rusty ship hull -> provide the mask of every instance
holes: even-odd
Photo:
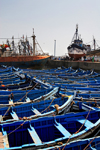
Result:
[[[11,57],[13,56],[7,57],[0,57],[0,65],[5,65],[10,66],[21,67],[25,68],[30,67],[36,68],[39,67],[43,67],[47,61],[50,57],[51,56],[44,56],[46,55],[42,56],[43,55],[39,56],[40,55],[36,56],[15,56]]]

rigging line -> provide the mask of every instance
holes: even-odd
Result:
[[[13,39],[11,38],[0,38],[1,39]],[[12,40],[17,39],[21,39],[22,37],[18,38],[15,38]],[[26,37],[29,38],[33,38],[31,37]]]
[[[91,41],[87,43],[86,44],[93,42]]]
[[[100,42],[100,40],[95,40],[99,42]]]
[[[37,42],[36,45],[37,43],[40,48],[42,52],[43,52],[43,51],[37,40],[35,41]]]
[[[18,39],[22,39],[20,38],[13,38],[15,39],[9,38],[0,38],[1,39],[7,39],[5,40],[9,39],[13,39],[11,40]]]

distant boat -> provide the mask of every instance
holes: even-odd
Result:
[[[73,38],[71,43],[68,47],[68,53],[70,57],[74,60],[76,60],[80,59],[80,58],[85,56],[85,55],[88,53],[86,52],[91,50],[90,45],[87,45],[83,44],[83,40],[81,38],[78,33],[78,25],[76,25],[76,31]]]
[[[42,55],[40,52],[36,52],[36,44],[38,44],[40,48],[41,48],[39,44],[37,43],[36,42],[35,36],[33,31],[32,39],[33,37],[33,49],[29,42],[26,36],[26,40],[22,39],[21,38],[17,46],[15,48],[14,37],[12,37],[12,40],[11,45],[7,39],[7,44],[0,44],[0,65],[5,65],[9,66],[22,67],[26,68],[27,67],[31,67],[35,68],[39,67],[43,67],[47,61],[50,57],[47,53],[46,55],[42,50]],[[12,48],[11,46],[12,44]]]
[[[92,42],[91,47],[91,51],[87,52],[87,58],[90,58],[88,60],[94,61],[100,61],[100,47],[97,42],[95,38],[93,36],[93,40],[90,42]],[[93,55],[95,58],[94,60],[93,59]]]

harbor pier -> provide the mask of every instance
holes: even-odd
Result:
[[[63,66],[67,68],[70,67],[72,67],[74,69],[80,68],[85,70],[89,70],[94,69],[94,71],[100,72],[100,62],[93,62],[89,61],[91,62],[87,61],[74,61],[60,60],[48,60],[47,64],[46,64],[48,68],[52,68],[61,67]]]

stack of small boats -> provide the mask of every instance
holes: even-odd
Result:
[[[64,67],[60,68],[44,70],[40,70],[22,69],[11,67],[2,66],[0,70],[0,150],[8,150],[12,149],[16,150],[19,149],[42,150],[40,149],[49,150],[59,149],[66,150],[74,150],[81,149],[79,150],[92,149],[100,149],[100,144],[98,144],[100,140],[100,129],[100,111],[99,107],[100,103],[100,74],[89,70],[85,71],[81,69],[74,70],[71,67],[67,68]]]

